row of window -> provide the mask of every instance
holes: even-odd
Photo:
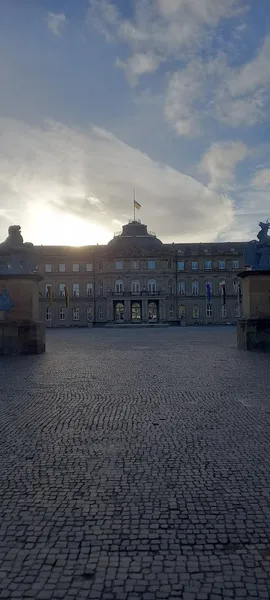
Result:
[[[191,284],[191,291],[192,295],[196,296],[201,293],[205,294],[210,293],[212,296],[213,290],[213,286],[212,282],[208,281],[208,282],[202,284],[203,286],[203,292],[199,282],[194,280]],[[179,295],[186,295],[186,281],[178,281],[178,291]],[[240,290],[240,284],[236,279],[233,283],[233,291],[236,295]],[[219,282],[219,293],[226,291],[226,282],[227,281],[223,280]]]
[[[201,312],[200,307],[195,305],[192,309],[192,318],[198,321],[201,317]],[[72,321],[80,321],[80,308],[75,306],[72,310]],[[211,303],[206,304],[206,318],[213,318],[213,307]],[[62,307],[59,310],[59,320],[63,322],[66,320],[67,311],[66,308]],[[52,320],[52,311],[51,307],[47,307],[45,313],[45,318],[48,323]],[[178,315],[179,319],[185,319],[185,306],[181,305],[178,308]],[[87,307],[86,316],[87,314],[87,321],[93,321],[93,307]],[[239,304],[235,304],[234,309],[234,317],[239,319],[240,313],[240,309]],[[227,309],[226,305],[221,305],[221,318],[227,318]],[[104,312],[102,307],[98,307],[98,319],[102,320],[104,316]],[[173,319],[174,313],[174,307],[175,306],[171,305],[169,311],[169,317]]]
[[[207,270],[212,270],[213,266],[213,264],[212,260],[205,260],[204,263],[204,269]],[[224,260],[219,260],[218,263],[218,269],[221,270],[225,270],[226,268],[226,261]],[[240,263],[238,259],[232,261],[232,268],[235,269],[239,269],[240,267]],[[193,270],[199,270],[199,262],[194,260],[191,264],[192,271]],[[178,261],[178,270],[181,271],[185,270],[185,262],[183,261]]]
[[[80,319],[80,308],[78,307],[73,307],[72,310],[72,320],[75,321],[79,321]],[[60,321],[64,321],[66,320],[67,310],[64,306],[59,309],[59,319]],[[86,314],[88,322],[93,320],[93,307],[87,307]],[[51,321],[52,319],[52,311],[51,307],[47,307],[45,313],[45,317],[46,321]],[[103,319],[104,312],[102,307],[99,307],[98,312],[98,317],[99,319]]]
[[[140,293],[141,289],[140,280],[135,280],[131,282],[131,287],[130,291],[135,294]],[[201,290],[199,281],[192,281],[191,286],[191,293],[195,296],[199,295]],[[124,286],[124,281],[119,279],[115,281],[114,291],[117,293],[123,293],[125,289]],[[148,280],[147,291],[154,294],[157,290],[157,285],[155,279]],[[72,297],[80,297],[80,283],[73,283],[72,288]],[[178,281],[178,292],[181,296],[186,294],[186,281]],[[86,283],[86,294],[89,298],[93,296],[93,283]],[[65,297],[66,293],[66,285],[63,283],[59,283],[59,297]],[[45,291],[46,297],[51,297],[52,293],[52,284],[46,284]],[[212,295],[212,282],[208,282],[203,285],[203,294],[208,289]],[[98,287],[99,296],[104,294],[104,289],[103,282],[99,282]],[[219,291],[221,292],[226,286],[226,281],[219,281]],[[234,281],[233,284],[234,293],[237,294],[239,287],[238,281]],[[174,288],[173,283],[169,283],[169,293],[171,296],[174,292]]]
[[[73,263],[72,268],[72,272],[80,272],[80,269],[90,273],[93,269],[93,263],[88,263],[84,266],[77,263]],[[212,260],[204,260],[204,270],[212,270]],[[148,269],[152,270],[156,269],[156,261],[152,260],[148,260],[147,265]],[[218,266],[219,270],[226,270],[226,260],[218,260]],[[123,261],[115,261],[115,270],[123,270]],[[199,270],[199,261],[192,261],[191,266],[191,270]],[[232,269],[239,269],[240,265],[239,260],[232,260]],[[185,261],[178,261],[178,270],[181,271],[185,270]],[[66,264],[60,263],[58,266],[58,272],[66,272]],[[45,272],[50,273],[53,271],[52,264],[45,264]],[[132,261],[132,269],[139,269],[140,266],[139,261]],[[168,260],[166,263],[166,267],[170,269],[172,266],[172,261]],[[98,270],[101,271],[103,270],[103,263],[99,261],[98,266]]]
[[[195,305],[192,309],[192,315],[193,319],[197,319],[197,320],[201,318],[201,312],[200,307]],[[213,317],[213,306],[211,303],[207,303],[205,309],[205,315],[208,319]],[[178,308],[178,315],[181,320],[181,318],[185,319],[186,314],[185,307],[184,305],[180,305]],[[233,313],[235,318],[239,318],[240,314],[240,307],[239,303],[235,303]],[[222,305],[220,314],[221,318],[226,318],[227,316],[227,309],[226,305]]]

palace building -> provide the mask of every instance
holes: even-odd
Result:
[[[38,271],[44,278],[40,285],[40,317],[48,327],[100,326],[114,323],[121,324],[160,323],[184,325],[235,323],[241,312],[241,292],[236,274],[244,268],[243,259],[244,242],[210,243],[163,243],[138,220],[134,220],[123,226],[121,233],[117,233],[107,245],[96,245],[80,247],[56,246],[44,246],[36,247],[40,256]]]

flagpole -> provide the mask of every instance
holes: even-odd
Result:
[[[136,215],[135,210],[136,212],[135,201],[135,194],[136,196],[135,187],[133,190],[133,199],[134,215],[134,223],[136,220]]]

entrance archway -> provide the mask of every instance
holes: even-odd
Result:
[[[157,322],[158,320],[158,307],[157,302],[149,302],[148,305],[148,320],[151,322]]]
[[[117,302],[115,305],[115,309],[114,314],[115,322],[124,322],[124,304],[121,302]]]
[[[141,303],[137,302],[132,302],[131,305],[131,316],[132,322],[136,323],[141,322]]]

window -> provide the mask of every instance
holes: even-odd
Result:
[[[199,282],[197,281],[193,281],[192,284],[192,295],[197,296],[199,295]]]
[[[170,258],[168,261],[168,269],[171,269],[172,267],[172,261]]]
[[[45,316],[46,321],[51,321],[52,317],[52,313],[51,308],[48,307],[47,309],[46,307]]]
[[[79,308],[80,307],[74,307],[72,313],[72,317],[74,321],[78,321],[80,317]]]
[[[74,283],[73,286],[73,297],[79,297],[79,283]]]
[[[73,272],[79,272],[79,265],[78,263],[74,263],[72,268]]]
[[[236,280],[234,280],[233,283],[233,291],[235,295],[237,295],[239,286],[239,282]]]
[[[102,296],[103,296],[104,292],[103,282],[100,282],[99,285],[99,295]]]
[[[64,321],[66,317],[66,313],[65,308],[62,307],[61,309],[60,307],[59,314],[60,321]]]
[[[171,304],[169,308],[169,318],[173,318],[174,316],[174,306]]]
[[[50,264],[45,264],[45,272],[52,272],[52,265]]]
[[[227,309],[226,305],[222,305],[221,308],[221,316],[222,318],[226,318],[227,316]]]
[[[65,297],[65,285],[64,283],[60,283],[59,286],[59,296],[61,297]]]
[[[139,269],[139,261],[132,261],[132,269]]]
[[[178,264],[178,269],[179,271],[183,271],[185,267],[185,263],[182,261],[178,261],[177,266]]]
[[[238,303],[234,305],[234,316],[235,318],[239,318],[240,316],[240,307]]]
[[[99,314],[99,319],[102,320],[103,318],[103,307],[99,307],[98,316]]]
[[[131,286],[131,292],[134,293],[139,293],[140,291],[140,283],[137,279],[136,281],[132,281]]]
[[[199,306],[193,306],[192,315],[194,320],[195,319],[199,319],[200,313],[200,311]]]
[[[93,295],[93,283],[87,283],[87,295],[88,297],[92,297]]]
[[[173,295],[174,288],[172,280],[171,282],[170,280],[168,286],[169,294],[172,295]]]
[[[115,292],[118,293],[122,293],[124,290],[124,285],[123,280],[116,280],[115,285]]]
[[[64,263],[60,263],[62,264],[59,264],[59,272],[65,272],[66,268],[65,264]]]
[[[181,281],[178,283],[178,287],[179,295],[185,295],[185,283],[184,281]]]
[[[212,283],[211,281],[207,281],[205,285],[206,287],[206,292],[208,292],[208,288],[209,289],[211,296],[212,294],[212,290],[213,292],[212,287]]]
[[[93,270],[93,266],[92,263],[87,263],[86,266],[86,270],[87,272],[91,272]]]
[[[225,268],[225,261],[223,260],[219,260],[219,268],[220,270],[224,270]]]
[[[118,322],[124,322],[124,316],[125,318],[124,311],[124,306],[123,302],[118,302],[115,307],[115,321]]]
[[[46,284],[45,289],[45,297],[48,298],[52,298],[52,285],[50,284]]]
[[[232,263],[232,268],[235,269],[239,269],[240,265],[239,260],[233,260]]]
[[[123,262],[121,261],[116,261],[115,266],[116,270],[122,270],[123,268]]]
[[[92,321],[93,319],[93,308],[91,307],[87,307],[87,321]]]
[[[192,261],[192,270],[198,270],[199,265],[198,261]]]
[[[208,303],[206,307],[206,317],[208,318],[212,318],[213,314],[213,309],[212,304]]]
[[[102,271],[103,269],[103,263],[101,262],[99,262],[98,267],[99,267],[99,271]]]
[[[205,269],[207,270],[211,270],[212,268],[212,261],[210,260],[205,260]]]
[[[149,261],[148,262],[148,269],[154,269],[156,268],[156,264],[155,261],[151,260]]]
[[[148,291],[151,293],[155,293],[156,291],[156,281],[154,280],[149,280],[148,283]]]
[[[185,306],[183,305],[179,305],[178,310],[178,316],[180,319],[185,317]]]

